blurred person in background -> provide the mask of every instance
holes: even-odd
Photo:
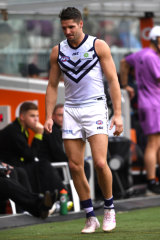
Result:
[[[28,65],[24,63],[20,63],[19,66],[19,70],[22,76],[23,77],[27,77],[37,79],[48,79],[47,76],[47,69],[45,70],[41,69],[34,63],[29,63]]]
[[[24,169],[27,175],[33,192],[40,193],[45,193],[48,189],[52,193],[54,198],[56,188],[56,179],[54,174],[54,170],[51,166],[49,161],[45,160],[41,161],[37,158],[43,136],[44,129],[43,125],[39,121],[39,114],[38,107],[35,103],[31,102],[23,102],[20,107],[19,116],[15,120],[0,131],[0,158],[4,162],[9,164],[12,166],[19,168],[19,167]],[[28,144],[29,132],[29,128],[34,132],[34,136],[31,145]]]
[[[159,156],[160,148],[160,26],[156,26],[151,29],[149,34],[150,44],[148,48],[145,48],[135,53],[129,55],[122,59],[120,65],[120,76],[121,86],[128,91],[129,95],[131,99],[135,96],[134,88],[128,85],[128,75],[130,67],[134,67],[135,74],[135,78],[137,82],[138,94],[138,105],[139,119],[144,133],[147,137],[147,144],[145,149],[144,158],[147,175],[147,194],[160,194],[160,185],[156,181],[156,163],[160,164],[160,154]]]
[[[43,70],[37,67],[37,65],[33,63],[29,63],[31,64],[28,64],[28,77],[33,78],[41,78],[41,73],[44,73],[46,71],[44,70]]]
[[[34,216],[43,218],[44,219],[48,217],[49,210],[52,206],[54,202],[49,191],[47,191],[43,194],[39,194],[35,193],[29,191],[25,188],[18,182],[15,179],[9,178],[9,176],[13,169],[13,167],[5,163],[1,162],[0,163],[0,202],[6,201],[10,199],[20,206],[23,210],[23,211],[27,211]]]

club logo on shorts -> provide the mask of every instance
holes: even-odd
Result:
[[[103,123],[103,121],[101,120],[97,120],[96,123],[98,125],[102,125]]]
[[[63,62],[69,61],[70,59],[70,57],[68,56],[62,56],[60,60]]]

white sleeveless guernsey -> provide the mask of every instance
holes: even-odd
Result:
[[[85,35],[85,37],[79,46],[75,48],[71,46],[67,40],[62,41],[59,45],[59,49],[58,62],[61,69],[64,75],[65,95],[65,105],[72,107],[80,107],[85,105],[91,105],[96,102],[97,102],[96,98],[101,98],[105,99],[104,89],[103,78],[102,70],[99,61],[99,59],[95,51],[95,42],[96,38],[92,36]]]

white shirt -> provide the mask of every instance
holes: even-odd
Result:
[[[65,105],[72,107],[80,107],[85,105],[91,105],[97,102],[97,98],[101,97],[105,99],[104,87],[103,82],[103,76],[102,71],[98,57],[95,50],[95,43],[96,37],[85,35],[83,40],[78,47],[75,48],[70,45],[67,40],[62,41],[59,45],[59,49],[58,62],[61,69],[64,75],[65,95]]]

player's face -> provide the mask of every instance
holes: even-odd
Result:
[[[62,20],[61,23],[62,29],[64,33],[64,34],[69,42],[73,42],[78,41],[81,36],[82,33],[83,21],[78,22],[80,23],[73,21],[75,20],[72,19],[68,20]]]
[[[61,127],[62,127],[63,123],[63,116],[64,108],[63,107],[61,108],[57,108],[56,112],[53,114],[53,119],[55,123]]]
[[[23,124],[26,129],[31,128],[31,129],[35,127],[37,122],[39,121],[39,114],[38,110],[28,110],[28,111],[22,114],[21,114],[20,118],[23,123]]]

